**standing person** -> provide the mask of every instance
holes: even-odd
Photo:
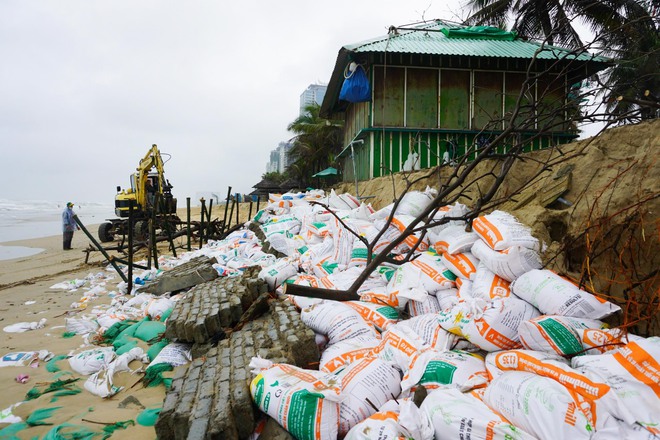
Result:
[[[81,229],[74,220],[73,203],[68,202],[65,209],[62,214],[63,238],[63,250],[72,250],[71,244],[75,229]]]

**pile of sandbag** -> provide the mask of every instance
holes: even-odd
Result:
[[[474,219],[471,230],[463,219],[469,208],[458,204],[437,209],[425,234],[413,235],[394,248],[392,258],[416,248],[415,258],[397,266],[386,262],[369,276],[358,291],[361,300],[345,302],[289,297],[301,310],[301,319],[315,332],[322,355],[318,370],[308,370],[255,358],[252,366],[255,374],[251,389],[255,403],[298,439],[332,439],[581,438],[654,438],[660,434],[660,337],[644,338],[608,328],[602,320],[621,308],[578,287],[569,280],[541,267],[542,244],[514,216],[498,210]],[[349,196],[332,193],[273,197],[272,203],[256,217],[272,246],[287,256],[264,266],[260,275],[277,291],[285,282],[340,290],[348,288],[367,265],[367,248],[362,239],[377,240],[374,254],[391,243],[432,200],[436,192],[428,190],[408,193],[393,213],[393,204],[377,212]],[[427,393],[422,403],[415,397]]]

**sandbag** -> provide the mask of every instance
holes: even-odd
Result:
[[[367,322],[372,324],[378,331],[383,332],[391,325],[395,323],[399,320],[399,315],[397,310],[393,307],[386,305],[381,305],[373,303],[361,301],[346,301],[345,304],[358,312]]]
[[[174,342],[168,344],[163,348],[160,351],[147,367],[149,367],[160,364],[168,364],[174,367],[188,364],[192,361],[191,344]]]
[[[382,336],[380,344],[372,351],[373,355],[387,362],[391,363],[404,373],[406,372],[415,353],[429,347],[424,340],[419,336],[408,326],[399,324],[391,325]]]
[[[488,246],[495,250],[501,251],[509,248],[513,246],[519,246],[539,251],[539,241],[531,235],[530,228],[522,224],[511,214],[501,211],[496,210],[489,214],[478,217],[472,223],[473,229]]]
[[[445,229],[450,226],[465,225],[465,220],[462,218],[468,213],[468,209],[465,205],[459,203],[443,206],[439,208],[428,224],[433,225],[427,229],[430,243],[436,243],[438,240],[438,235]],[[442,221],[442,224],[433,226],[434,224]],[[459,220],[448,220],[453,218]]]
[[[272,265],[264,268],[260,271],[259,276],[267,282],[270,291],[273,291],[287,279],[294,276],[298,273],[298,268],[295,262],[289,258],[282,258]]]
[[[581,337],[577,332],[581,329],[600,329],[606,326],[602,321],[592,319],[542,315],[524,322],[520,325],[519,332],[520,341],[525,348],[533,350],[552,352],[562,355],[574,355],[583,352],[584,348]]]
[[[502,251],[496,251],[490,248],[481,240],[477,240],[474,244],[471,251],[473,255],[491,271],[507,281],[512,281],[529,271],[533,269],[538,269],[542,267],[541,259],[539,255],[538,251],[519,246],[513,246]]]
[[[660,384],[660,337],[653,337],[642,340],[630,342],[623,347],[603,354],[579,356],[575,357],[571,360],[572,367],[591,379],[609,385],[621,403],[622,407],[630,409],[633,414],[635,420],[653,434],[660,435]]]
[[[510,282],[499,276],[490,270],[481,259],[475,275],[471,284],[470,295],[474,297],[481,298],[488,300],[507,297],[511,295]]]
[[[422,385],[428,390],[439,388],[457,388],[464,392],[483,387],[488,383],[488,377],[483,356],[458,350],[440,352],[432,349],[426,349],[416,354],[413,358],[407,372],[403,377],[401,384],[403,395],[414,391],[418,385]]]
[[[334,301],[325,301],[303,309],[301,312],[301,320],[314,331],[328,336],[330,345],[343,340],[358,337],[378,338],[380,336],[373,326],[366,322],[362,316],[355,310],[347,305]]]
[[[306,370],[286,364],[280,364],[264,363],[262,359],[253,358],[250,364],[254,373],[258,373],[249,386],[253,400],[259,409],[274,419],[298,440],[335,440],[338,434],[339,418],[339,402],[341,398],[341,388],[336,375],[310,370]]]
[[[388,290],[401,292],[416,291],[430,293],[434,293],[440,290],[454,288],[455,284],[456,275],[441,263],[443,257],[433,252],[422,252],[412,261],[407,262],[398,267],[388,284]]]
[[[545,439],[590,439],[594,430],[567,389],[555,380],[527,372],[508,371],[493,380],[486,389],[482,400],[491,408],[504,416],[507,420],[538,438]]]
[[[375,338],[361,337],[356,337],[343,340],[330,345],[326,346],[321,355],[319,366],[319,370],[331,373],[337,371],[349,364],[365,357],[371,353],[373,349],[379,345],[380,340]]]
[[[463,300],[452,310],[439,313],[440,324],[447,330],[461,336],[480,348],[488,352],[517,348],[521,347],[518,334],[518,329],[521,323],[540,315],[538,310],[524,301],[513,297],[494,300],[490,303],[479,299]]]
[[[604,353],[615,350],[628,343],[633,341],[638,342],[644,340],[645,338],[626,332],[625,329],[588,328],[586,329],[575,329],[584,349],[584,354],[595,354]]]
[[[464,225],[450,225],[439,233],[434,244],[434,249],[439,253],[446,253],[453,254],[469,252],[475,242],[479,237],[475,232],[469,231],[471,232],[466,231]]]
[[[522,429],[512,424],[492,410],[471,393],[463,393],[459,390],[454,388],[437,389],[430,392],[420,407],[431,421],[433,427],[436,440],[477,439],[508,440],[514,439],[519,440],[536,440],[534,436],[530,435]]]
[[[426,299],[422,301],[410,300],[407,305],[409,315],[412,317],[433,313],[441,312],[441,308],[438,299],[434,296],[429,295]]]
[[[614,392],[610,386],[600,380],[593,380],[578,370],[573,369],[561,358],[557,359],[554,354],[525,350],[511,350],[492,354],[487,361],[489,365],[489,372],[496,369],[503,373],[497,374],[497,378],[506,371],[523,371],[549,378],[559,383],[569,391],[590,424],[597,431],[608,428],[609,419],[613,416],[628,423],[635,423],[635,418],[630,411]]]
[[[343,399],[340,403],[339,415],[340,413],[339,433],[340,437],[346,435],[351,428],[377,411],[374,407],[379,408],[394,396],[398,396],[401,391],[401,375],[391,364],[376,357],[367,357],[350,364],[337,374],[341,381]]]
[[[403,214],[415,217],[419,216],[431,203],[437,194],[437,190],[430,188],[428,185],[423,192],[419,191],[409,191],[405,193],[398,205],[396,211],[397,214]]]
[[[86,350],[74,355],[68,359],[71,368],[79,374],[84,375],[89,375],[97,372],[102,369],[106,368],[116,357],[113,347],[101,347],[99,348]]]
[[[476,273],[476,270],[479,260],[475,255],[470,252],[465,252],[463,253],[454,254],[444,253],[442,256],[442,263],[457,277],[469,280],[473,278]]]
[[[457,336],[444,330],[439,324],[437,314],[431,313],[418,316],[399,322],[399,325],[408,327],[424,341],[428,345],[432,348],[438,351],[443,351],[452,349],[457,341]]]
[[[543,314],[568,316],[595,319],[601,319],[621,310],[619,306],[601,299],[594,295],[580,289],[574,284],[549,270],[532,270],[520,276],[512,283],[511,288],[514,294],[538,308]]]
[[[344,440],[400,440],[404,439],[425,440],[433,440],[434,436],[433,429],[427,416],[409,399],[403,399],[399,398],[388,402],[381,407],[379,411],[356,425],[349,431]]]

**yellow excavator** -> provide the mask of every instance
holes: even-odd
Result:
[[[130,176],[130,188],[123,189],[117,185],[117,193],[115,197],[115,214],[120,218],[116,219],[110,219],[99,225],[98,235],[101,242],[109,242],[114,240],[115,236],[128,234],[129,214],[131,203],[133,207],[132,215],[134,237],[140,240],[146,238],[149,218],[155,220],[154,228],[161,231],[168,227],[173,232],[179,220],[176,214],[176,201],[171,192],[172,186],[164,175],[164,164],[160,151],[155,143],[140,161],[135,173]]]

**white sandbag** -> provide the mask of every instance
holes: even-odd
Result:
[[[408,327],[424,341],[429,346],[438,351],[442,351],[449,350],[453,348],[458,338],[457,336],[444,330],[439,324],[437,314],[432,313],[414,317],[400,322],[399,325]]]
[[[572,357],[571,366],[594,381],[605,383],[612,388],[620,403],[619,408],[626,408],[630,410],[636,422],[642,425],[650,432],[660,436],[660,382],[660,337],[653,337],[642,340],[630,342],[623,347],[603,354]]]
[[[367,263],[368,257],[368,250],[366,245],[361,240],[356,237],[354,239],[353,246],[351,252],[351,257],[349,262],[348,267],[365,267]]]
[[[153,320],[160,320],[162,316],[166,314],[170,310],[174,307],[175,303],[171,298],[163,297],[160,297],[149,300],[144,306],[144,311],[145,315],[149,316]]]
[[[412,317],[433,313],[441,312],[441,308],[438,299],[434,296],[429,295],[422,301],[410,300],[407,305],[409,315]]]
[[[458,304],[461,298],[458,293],[460,291],[457,289],[449,289],[436,292],[435,296],[438,300],[438,304],[441,311],[445,311],[449,310]]]
[[[457,277],[469,280],[473,278],[476,273],[476,268],[479,263],[479,259],[475,255],[470,252],[463,253],[454,254],[444,253],[442,256],[442,263]]]
[[[335,440],[338,434],[339,416],[339,401],[342,397],[340,383],[336,375],[310,370],[304,370],[291,365],[266,363],[254,357],[250,365],[257,374],[250,384],[250,392],[257,407],[274,419],[298,440]],[[264,366],[254,366],[259,363]]]
[[[437,389],[429,393],[420,408],[428,417],[433,425],[436,440],[476,439],[503,440],[535,440],[535,437],[529,434],[522,429],[513,425],[492,410],[478,398],[471,393],[463,393],[459,390],[454,388]]]
[[[429,347],[422,338],[415,333],[411,328],[405,325],[395,324],[390,327],[382,336],[380,344],[373,350],[373,354],[383,360],[392,364],[405,374],[411,362],[414,355],[418,352]]]
[[[351,363],[361,359],[370,354],[375,347],[379,345],[380,340],[375,338],[361,337],[356,337],[337,342],[334,344],[326,346],[321,355],[319,365],[319,369],[325,372],[332,373],[342,368]]]
[[[551,361],[560,363],[566,366],[570,366],[570,362],[563,357],[555,353],[522,349],[514,349],[488,353],[485,359],[486,367],[490,380],[498,377],[506,371],[516,370],[534,372],[527,368],[528,363],[533,366],[544,361]]]
[[[83,351],[74,355],[68,359],[70,365],[73,370],[79,374],[84,375],[90,375],[104,369],[115,359],[116,355],[113,347],[100,347]]]
[[[452,311],[439,313],[440,323],[446,330],[461,336],[480,348],[488,352],[508,349],[521,348],[518,333],[518,329],[521,323],[540,315],[538,310],[524,301],[513,297],[494,300],[490,303],[480,299],[462,300]]]
[[[267,238],[274,234],[282,234],[287,232],[294,236],[300,231],[301,223],[298,219],[292,216],[284,216],[280,217],[271,217],[268,222],[259,227]]]
[[[480,237],[474,232],[465,230],[465,226],[456,226],[450,225],[439,233],[434,244],[434,249],[439,253],[446,253],[453,254],[469,252],[475,242]]]
[[[31,322],[21,322],[9,325],[4,327],[2,331],[9,333],[22,333],[28,331],[40,329],[44,328],[47,321],[46,317],[41,319],[42,320]]]
[[[577,403],[566,388],[554,380],[531,373],[515,371],[509,371],[494,379],[486,389],[483,399],[488,406],[501,414],[513,424],[541,439],[590,439],[594,429],[580,409]]]
[[[456,275],[442,264],[442,257],[432,252],[422,252],[412,261],[407,262],[398,267],[393,276],[388,283],[388,291],[394,291],[405,292],[412,291],[405,297],[420,300],[428,293],[432,294],[440,290],[454,288],[455,284]]]
[[[394,368],[391,364],[376,357],[367,357],[350,364],[337,375],[341,378],[342,393],[343,399],[340,404],[340,410],[339,437],[345,436],[351,428],[377,411],[374,407],[379,408],[394,396],[398,396],[401,391],[401,377],[398,370]]]
[[[349,431],[344,440],[400,440],[404,439],[425,440],[433,440],[434,436],[433,428],[427,416],[416,406],[412,400],[400,398],[396,400],[391,400],[382,406],[379,411],[355,426]]]
[[[345,304],[357,311],[366,321],[374,326],[378,331],[383,332],[391,325],[395,323],[399,320],[399,315],[397,310],[393,307],[385,305],[361,301],[346,301]]]
[[[343,269],[347,268],[351,260],[354,241],[356,237],[349,231],[350,230],[335,218],[332,219],[333,228],[332,234],[333,246],[332,259]]]
[[[263,268],[258,276],[266,281],[271,292],[289,278],[294,276],[298,273],[298,269],[297,265],[294,261],[287,257],[279,260],[273,265]]]
[[[19,367],[29,366],[36,362],[38,364],[38,360],[48,361],[55,355],[47,350],[38,350],[40,351],[14,352],[8,353],[0,357],[0,367],[18,366]]]
[[[608,420],[613,416],[628,423],[635,423],[635,418],[630,411],[618,397],[609,385],[599,380],[593,380],[583,373],[570,367],[564,359],[554,354],[525,350],[514,350],[495,353],[487,360],[489,371],[498,370],[502,372],[494,374],[498,377],[506,371],[523,371],[549,378],[559,383],[569,391],[592,427],[597,431],[608,428]]]
[[[415,217],[419,216],[431,203],[437,194],[437,190],[431,188],[427,186],[423,192],[419,191],[409,191],[405,193],[396,209],[396,214],[403,214]]]
[[[475,275],[471,284],[470,295],[474,297],[481,298],[488,300],[507,297],[511,295],[510,282],[499,276],[490,270],[481,259]]]
[[[125,371],[133,372],[128,365],[135,360],[146,361],[146,356],[143,349],[139,347],[135,347],[119,356],[114,360],[105,368],[93,374],[85,381],[84,386],[86,390],[100,397],[105,398],[113,396],[123,389],[123,387],[114,386],[114,374]]]
[[[328,198],[328,206],[333,209],[340,210],[352,210],[357,208],[360,206],[360,202],[357,198],[350,194],[346,193],[339,195],[338,196],[333,188]]]
[[[529,271],[533,269],[538,269],[542,267],[542,263],[538,251],[519,246],[514,246],[502,251],[496,251],[490,248],[486,243],[481,240],[477,240],[474,244],[471,252],[491,271],[507,281],[512,281]]]
[[[441,224],[428,228],[427,232],[429,236],[429,242],[434,243],[438,241],[438,235],[445,229],[450,226],[465,226],[466,224],[465,220],[463,219],[469,210],[465,205],[458,203],[451,205],[447,205],[439,208],[432,218],[429,224],[432,225],[438,222],[443,222]]]
[[[474,220],[472,225],[474,230],[488,246],[495,250],[501,251],[514,246],[519,246],[539,251],[539,241],[531,235],[530,228],[520,223],[515,217],[508,213],[496,210],[489,214],[478,217]]]
[[[439,388],[457,388],[464,392],[483,387],[488,383],[488,377],[483,356],[457,350],[440,352],[432,349],[427,349],[416,354],[413,358],[408,370],[401,381],[402,392],[404,396],[410,392],[414,392],[417,386],[421,385],[428,390]]]
[[[169,364],[175,367],[188,364],[192,361],[191,344],[173,342],[175,343],[170,343],[163,348],[150,363],[147,368],[151,366],[164,363]]]
[[[378,333],[372,325],[366,322],[362,316],[357,311],[346,305],[335,301],[326,301],[306,308],[301,311],[301,320],[314,331],[328,336],[330,345],[343,340],[357,337],[378,338]]]
[[[580,289],[573,283],[549,270],[531,270],[514,281],[511,287],[514,294],[538,308],[544,314],[601,319],[621,310],[619,306],[601,299],[594,295]]]
[[[83,335],[90,333],[96,332],[100,328],[99,323],[92,319],[78,318],[65,318],[65,324],[66,332],[78,334]]]
[[[603,328],[599,329],[593,328],[587,329],[575,329],[585,350],[584,354],[594,354],[605,353],[619,348],[624,345],[634,341],[637,342],[644,340],[645,338],[626,332],[625,329],[609,329]]]
[[[540,351],[553,352],[562,355],[574,355],[583,352],[584,348],[578,330],[585,329],[600,329],[606,326],[602,321],[591,319],[547,315],[543,315],[522,323],[519,329],[519,335],[521,343],[527,349]]]

